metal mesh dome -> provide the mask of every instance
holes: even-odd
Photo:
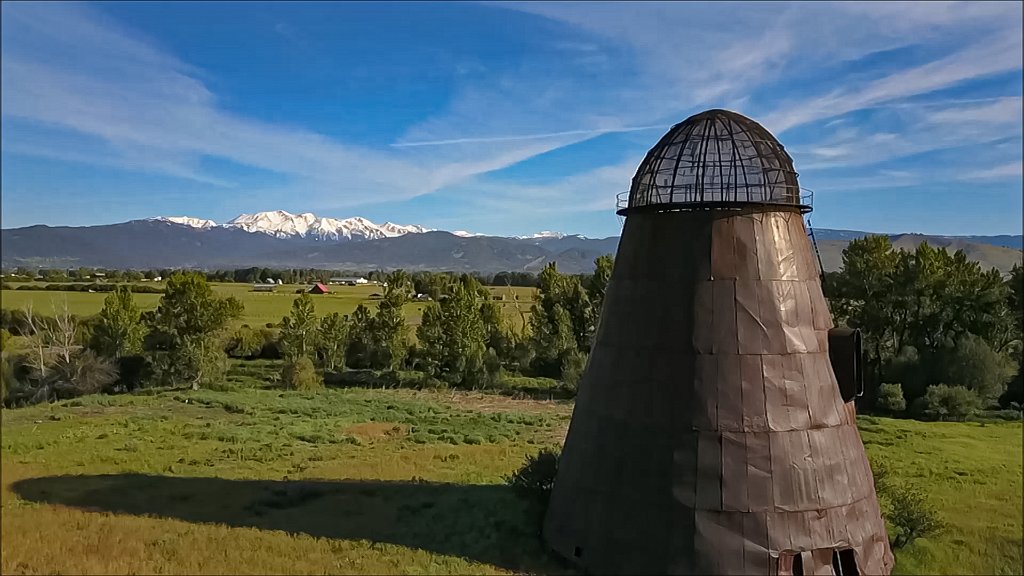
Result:
[[[810,211],[810,192],[802,196],[792,159],[778,140],[760,124],[740,114],[728,110],[714,109],[697,114],[674,126],[647,154],[633,179],[625,207],[620,199],[619,213],[624,215],[634,208],[646,207],[673,210],[736,208],[754,204],[790,205],[799,208],[802,213]]]

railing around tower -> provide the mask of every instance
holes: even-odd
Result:
[[[717,203],[713,201],[707,202],[668,201],[670,202],[651,202],[640,206],[663,206],[667,210],[686,210],[688,205],[701,209],[711,209]],[[719,202],[726,208],[736,208],[743,204],[761,205],[772,204],[783,206],[794,206],[791,200],[769,200],[758,202]],[[814,192],[809,189],[800,187],[799,206],[802,212],[809,212],[813,206],[813,200]],[[621,212],[631,207],[629,204],[631,191],[625,191],[616,194],[616,212]]]

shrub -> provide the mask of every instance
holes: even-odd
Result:
[[[906,407],[906,403],[903,392],[902,385],[898,383],[882,383],[879,389],[877,402],[876,406],[880,409],[893,414],[905,411]]]
[[[0,328],[0,350],[6,350],[12,336],[10,332],[6,329]]]
[[[523,465],[510,476],[506,477],[506,484],[516,489],[529,493],[546,497],[553,488],[557,473],[560,456],[560,450],[553,448],[546,448],[534,455],[529,455]]]
[[[264,345],[264,338],[262,333],[252,329],[247,326],[243,326],[236,330],[231,337],[228,343],[227,350],[229,356],[237,358],[254,358],[262,352]]]
[[[879,497],[886,496],[891,488],[891,482],[888,468],[883,461],[872,460],[870,464],[876,492]]]
[[[563,356],[561,367],[561,386],[575,396],[578,386],[586,366],[587,356],[583,353],[576,350],[571,350]]]
[[[931,536],[940,532],[945,527],[936,510],[927,500],[923,493],[913,488],[903,485],[895,485],[886,490],[887,509],[885,515],[894,529],[894,534],[891,539],[891,543],[894,548],[902,548],[918,538]]]
[[[315,391],[323,389],[323,380],[316,371],[311,359],[305,356],[300,356],[294,359],[286,361],[282,370],[281,381],[288,388],[300,391]]]
[[[943,356],[939,363],[943,380],[958,385],[962,385],[975,392],[984,404],[991,404],[997,401],[1006,389],[1007,384],[1016,373],[1017,367],[1007,355],[998,353],[980,337],[969,334],[959,339],[953,350]]]
[[[117,360],[119,371],[119,380],[116,386],[117,391],[132,391],[142,387],[143,384],[152,377],[151,368],[148,360],[145,356],[137,355],[131,356],[123,356]]]
[[[262,346],[259,355],[260,358],[269,359],[278,359],[282,358],[283,354],[280,337],[280,330],[267,328],[259,330],[262,340]]]
[[[920,417],[936,420],[952,420],[961,421],[981,408],[981,400],[974,391],[962,386],[949,386],[940,384],[935,386],[929,386],[924,396],[913,404]]]

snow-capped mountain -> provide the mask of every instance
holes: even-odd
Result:
[[[252,233],[263,233],[279,238],[307,237],[319,240],[328,240],[375,239],[400,236],[411,233],[420,233],[432,230],[416,225],[401,225],[388,222],[379,225],[360,217],[341,219],[317,216],[309,212],[296,215],[282,210],[276,210],[251,214],[242,214],[224,224],[220,225],[211,220],[187,217],[157,217],[150,220],[164,221],[192,227],[205,229],[217,226],[240,229]]]
[[[150,218],[149,220],[166,222],[183,225],[195,228],[204,229],[211,228],[218,225],[213,220],[196,218],[184,216],[171,216],[169,217],[160,217]]]
[[[202,229],[218,227],[239,229],[252,233],[263,233],[280,239],[297,238],[306,238],[325,241],[368,240],[396,237],[410,234],[430,232],[436,230],[418,225],[404,225],[388,222],[377,224],[360,216],[341,219],[318,216],[312,213],[293,214],[283,210],[276,210],[247,214],[242,214],[221,225],[211,220],[182,216],[149,218],[150,220],[167,222]],[[535,234],[511,237],[512,239],[538,242],[565,239],[568,235],[553,231],[542,231]],[[450,233],[461,238],[485,237],[489,235],[456,229]]]
[[[542,239],[551,238],[560,239],[566,236],[565,234],[557,232],[551,231],[542,231],[535,234],[526,236],[515,236],[515,238],[524,240],[531,239]]]

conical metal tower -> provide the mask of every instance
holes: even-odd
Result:
[[[544,526],[544,537],[553,549],[593,573],[696,574],[889,574],[893,561],[852,403],[843,401],[829,356],[829,331],[833,326],[801,214],[810,210],[809,197],[802,196],[790,156],[765,128],[738,113],[710,109],[674,126],[646,156],[633,180],[627,203],[620,211],[626,218],[591,355],[581,383]]]

